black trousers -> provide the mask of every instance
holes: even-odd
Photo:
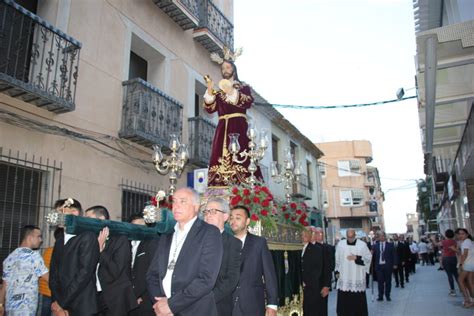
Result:
[[[309,287],[305,287],[303,291],[303,316],[327,316],[328,314],[327,303],[328,305],[328,297],[322,298],[321,295],[321,289],[313,288]]]
[[[448,281],[449,283],[450,289],[454,291],[455,289],[454,284],[455,286],[455,281],[458,282],[457,258],[456,256],[455,256],[451,257],[443,257],[442,260],[443,266],[448,277]]]
[[[393,269],[393,274],[395,278],[395,282],[397,286],[401,285],[403,288],[404,284],[404,269],[405,265],[398,265],[396,269]]]
[[[416,265],[418,261],[418,255],[416,254],[412,254],[412,260],[410,265],[411,269],[412,274],[413,273],[416,273]]]
[[[412,273],[412,267],[411,267],[413,263],[412,264],[412,260],[410,260],[404,263],[406,264],[403,266],[404,272],[405,281],[408,282],[409,282],[409,274]]]
[[[378,287],[378,297],[383,299],[384,293],[387,298],[391,297],[390,296],[391,292],[391,287],[392,273],[393,267],[389,265],[385,264],[383,265],[378,265],[376,268],[377,279]]]

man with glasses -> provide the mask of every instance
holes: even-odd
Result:
[[[153,306],[156,315],[170,315],[193,316],[203,315],[210,316],[217,316],[217,311],[214,296],[212,292],[218,275],[223,253],[222,238],[218,229],[212,225],[206,223],[197,217],[200,204],[199,194],[191,188],[181,188],[174,193],[172,210],[173,216],[177,223],[174,228],[174,233],[161,235],[156,252],[146,276],[150,296],[155,302]]]
[[[211,197],[207,202],[203,211],[204,221],[217,227],[220,231],[222,236],[223,252],[222,262],[220,268],[216,283],[213,290],[219,316],[232,315],[232,294],[238,283],[240,275],[240,265],[241,261],[240,254],[242,247],[242,242],[224,230],[224,223],[228,220],[230,211],[228,202],[219,197]]]

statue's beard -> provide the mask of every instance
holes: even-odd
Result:
[[[222,75],[224,79],[229,79],[227,80],[233,79],[233,72],[230,73],[224,72]]]

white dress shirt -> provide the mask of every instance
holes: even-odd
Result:
[[[64,232],[65,237],[64,235],[64,245],[66,245],[68,241],[72,238],[76,236],[76,235],[65,233]]]
[[[242,244],[242,249],[243,249],[245,242],[247,234],[246,234],[241,238],[238,239],[241,240]]]
[[[379,264],[385,264],[385,260],[383,260],[385,248],[386,247],[386,243],[384,242],[380,242],[380,251]]]
[[[168,261],[168,265],[169,265],[174,258],[175,263],[176,263],[179,257],[180,252],[190,230],[197,218],[198,217],[194,217],[194,218],[184,225],[184,229],[182,230],[179,229],[179,223],[176,223],[174,228],[175,232],[173,234]],[[172,278],[173,276],[174,270],[167,269],[166,274],[162,282],[164,292],[167,298],[171,297]],[[172,257],[176,248],[175,258]]]
[[[139,247],[141,241],[139,240],[133,240],[131,241],[132,251],[132,258],[131,267],[133,268],[136,255],[138,247]]]
[[[302,250],[301,257],[303,257],[306,249],[308,245],[308,243],[305,243]]]

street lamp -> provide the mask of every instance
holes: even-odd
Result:
[[[239,160],[238,154],[241,148],[238,139],[240,135],[239,133],[233,133],[229,134],[229,142],[228,149],[232,156],[232,160],[237,163],[242,164],[246,161],[250,159],[250,163],[248,167],[248,171],[250,172],[250,177],[246,180],[253,188],[257,181],[257,180],[254,174],[257,170],[259,162],[265,156],[265,152],[269,145],[268,130],[264,129],[260,130],[260,137],[258,138],[258,133],[253,124],[254,123],[249,122],[247,131],[247,135],[249,139],[248,146],[249,150],[244,150],[239,154],[242,159]],[[257,145],[257,138],[259,140]]]
[[[169,146],[171,150],[171,154],[165,158],[159,145],[153,145],[154,152],[152,157],[154,165],[158,173],[164,175],[169,173],[169,182],[170,180],[169,194],[173,195],[176,188],[177,179],[180,177],[188,160],[189,156],[187,146],[186,144],[180,144],[179,140],[176,134],[170,134],[170,142]]]
[[[271,177],[276,183],[280,183],[284,182],[285,184],[286,197],[288,204],[291,200],[290,190],[292,186],[295,181],[299,181],[299,177],[301,176],[301,163],[299,162],[294,163],[290,148],[286,147],[284,151],[284,156],[285,158],[283,166],[283,170],[280,171],[278,168],[278,164],[275,160],[271,164]]]

